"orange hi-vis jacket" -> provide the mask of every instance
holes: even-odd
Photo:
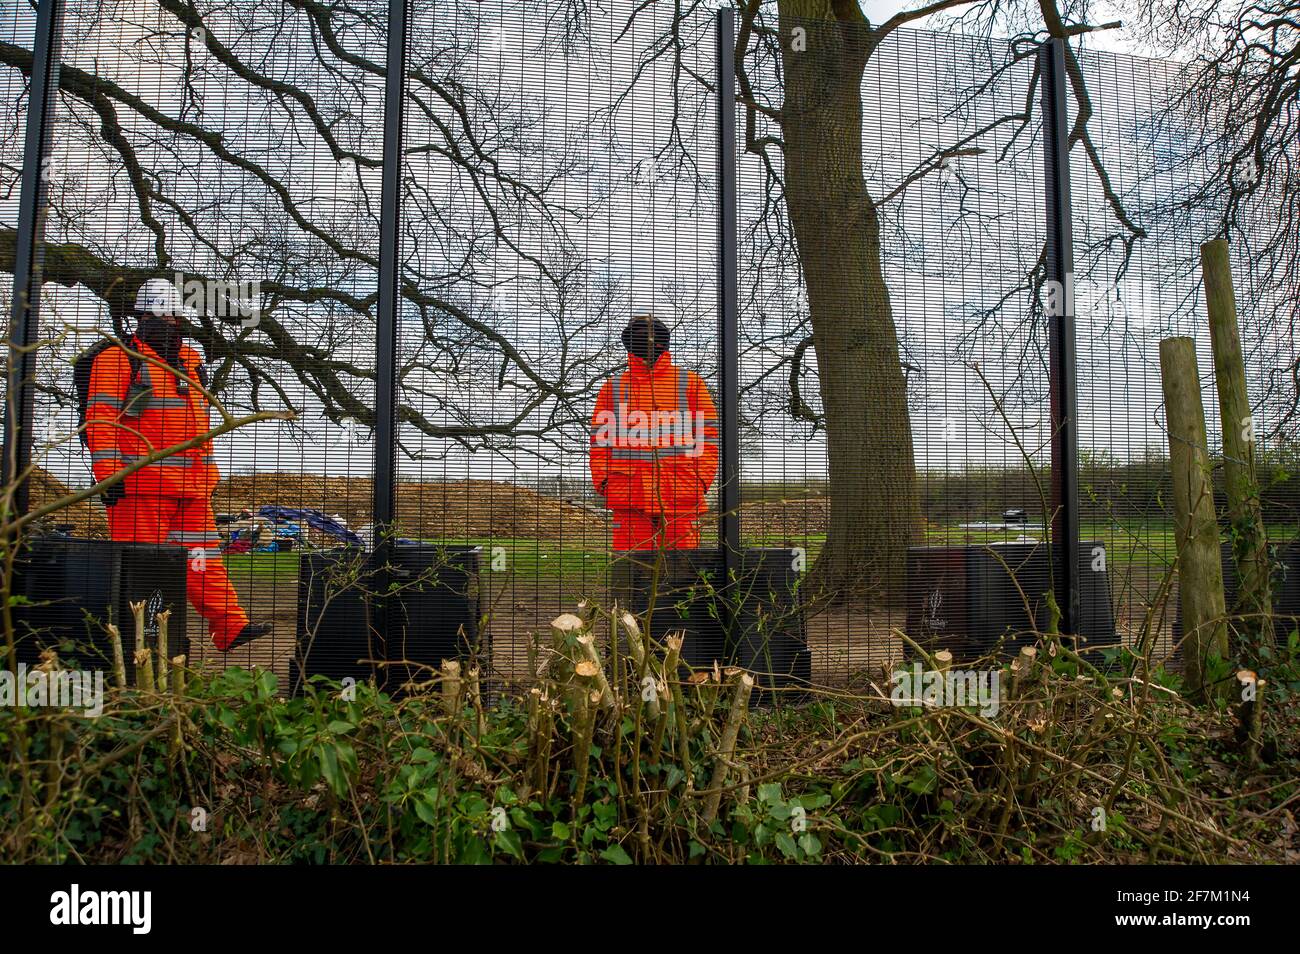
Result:
[[[718,464],[718,423],[716,407],[701,376],[673,364],[670,353],[664,352],[650,369],[640,357],[630,354],[627,369],[606,381],[598,396],[591,423],[590,466],[593,482],[611,510],[670,515],[702,513],[705,509],[704,498],[715,477]]]
[[[150,360],[139,361],[137,379],[153,389],[142,406],[125,407],[131,382],[131,360],[122,347],[108,347],[93,360],[86,412],[86,440],[96,481],[102,481],[139,458],[195,438],[210,429],[208,403],[201,391],[168,367],[151,347],[135,338],[127,345]],[[124,480],[125,494],[169,498],[210,498],[219,478],[210,440],[140,469]],[[195,350],[182,344],[179,358],[186,377],[199,382],[201,358]]]

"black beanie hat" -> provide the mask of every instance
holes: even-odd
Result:
[[[669,349],[671,334],[668,326],[651,314],[634,316],[622,333],[622,341],[627,352],[642,358],[649,364],[653,365],[660,355]]]

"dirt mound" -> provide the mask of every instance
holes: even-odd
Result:
[[[579,546],[605,540],[607,521],[593,509],[504,482],[469,480],[449,482],[402,482],[398,489],[399,532],[412,536],[447,538],[518,538],[571,541]],[[269,505],[310,508],[343,516],[353,530],[371,522],[371,480],[274,472],[228,477],[218,484],[212,500],[215,511],[228,513]],[[761,533],[796,543],[807,533],[826,533],[829,521],[829,500],[825,496],[793,499],[753,501],[742,505],[741,521],[746,533]],[[108,536],[105,514],[99,502],[83,501],[52,515],[50,524],[71,525],[75,536],[104,539]],[[47,471],[37,469],[31,483],[31,505],[36,508],[70,493],[69,489]]]
[[[102,505],[88,500],[79,502],[51,514],[46,520],[51,526],[70,526],[72,534],[79,538],[107,539],[108,529]],[[48,471],[36,468],[29,484],[30,509],[39,508],[69,495],[71,491]]]
[[[740,524],[745,535],[761,533],[771,537],[778,537],[796,544],[807,534],[826,533],[829,526],[829,498],[825,497],[762,500],[742,504],[740,510]]]
[[[452,482],[401,482],[398,489],[398,530],[404,535],[450,539],[465,538],[529,538],[572,541],[576,544],[605,539],[605,521],[582,507],[507,483],[491,481],[469,480]],[[212,504],[219,513],[270,505],[309,508],[343,516],[351,528],[358,529],[371,521],[372,480],[365,478],[326,477],[278,472],[232,476],[219,482]]]

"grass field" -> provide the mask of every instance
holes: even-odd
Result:
[[[296,581],[298,575],[299,555],[293,551],[286,553],[253,553],[227,554],[224,559],[228,572],[236,581],[254,579],[259,582],[289,583]]]
[[[483,572],[505,571],[528,577],[557,578],[581,578],[584,574],[598,576],[604,574],[609,562],[608,551],[564,545],[560,542],[524,538],[516,539],[477,538],[428,542],[453,546],[482,546],[481,567]],[[261,582],[289,583],[296,581],[300,556],[295,552],[283,553],[251,553],[227,555],[224,562],[235,581],[252,578]]]

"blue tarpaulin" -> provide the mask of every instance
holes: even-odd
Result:
[[[361,537],[338,521],[318,510],[310,509],[291,508],[273,505],[259,507],[258,515],[277,522],[284,521],[295,521],[304,522],[310,527],[333,536],[353,546],[363,547],[364,543]]]

